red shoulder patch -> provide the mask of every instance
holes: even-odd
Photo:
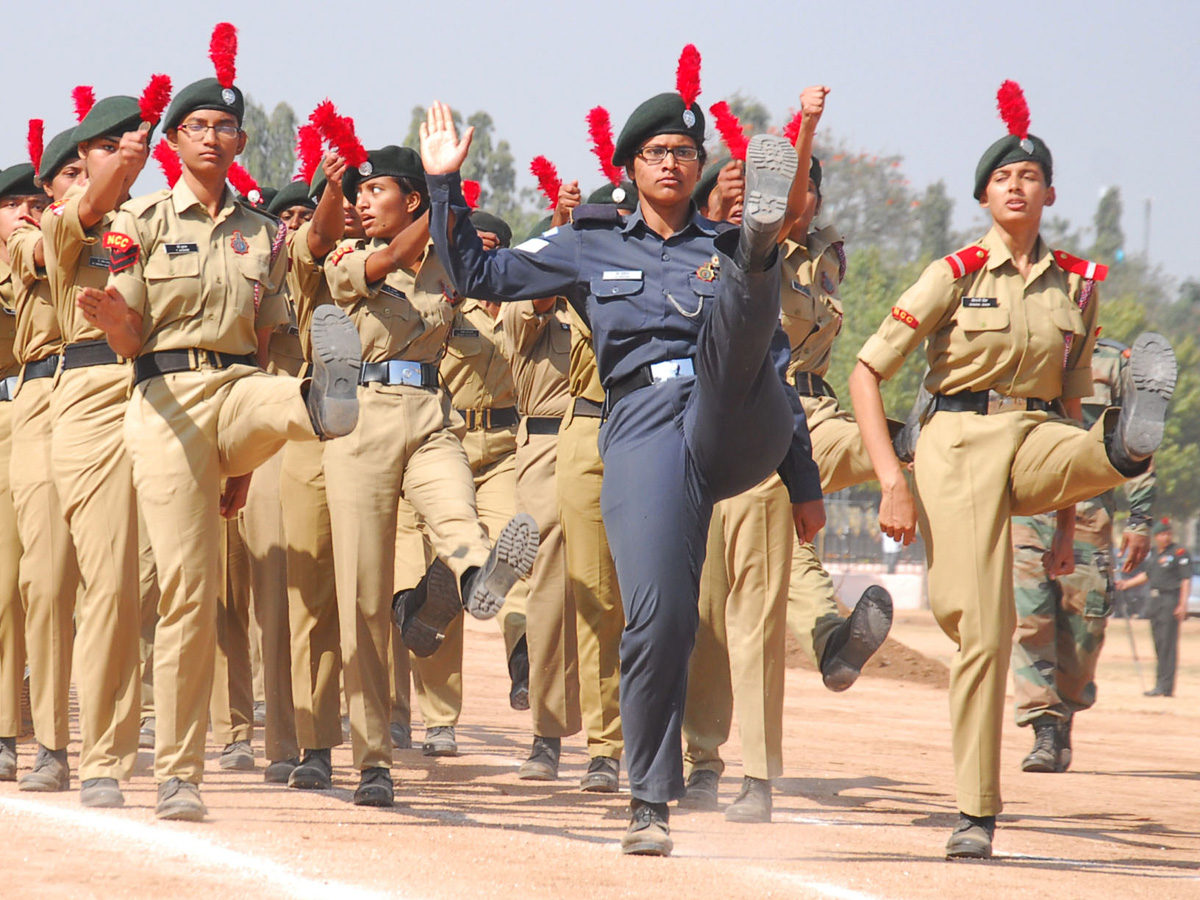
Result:
[[[1055,250],[1053,254],[1055,260],[1061,268],[1068,272],[1089,280],[1104,281],[1108,273],[1108,267],[1103,265],[1076,257],[1063,251]]]
[[[111,274],[117,274],[131,267],[136,263],[139,253],[139,245],[128,236],[122,233],[109,231],[104,234],[102,240],[102,246],[110,251],[109,270]]]
[[[988,251],[983,247],[976,245],[971,245],[943,258],[949,266],[955,279],[977,271],[985,264],[988,258]]]
[[[909,312],[893,305],[891,312],[892,317],[911,328],[916,329],[919,325],[919,320]]]

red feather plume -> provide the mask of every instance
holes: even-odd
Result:
[[[169,187],[173,188],[180,177],[182,172],[182,164],[176,152],[172,150],[165,140],[159,140],[151,154],[160,167],[164,175]]]
[[[152,76],[138,102],[142,120],[147,123],[154,125],[158,123],[170,101],[172,90],[172,83],[169,76],[161,74]]]
[[[237,30],[231,23],[217,23],[211,35],[209,55],[214,65],[217,79],[223,88],[228,88],[233,86],[236,74],[237,36]]]
[[[311,184],[321,160],[323,151],[323,141],[319,130],[314,124],[306,124],[298,127],[296,153],[300,166],[300,176],[306,183]]]
[[[481,191],[481,184],[477,181],[463,179],[462,184],[462,188],[465,200],[469,208],[472,210],[478,209]]]
[[[261,199],[261,193],[258,183],[244,167],[237,163],[233,163],[229,169],[228,176],[230,182],[238,193],[252,203],[258,203]]]
[[[72,98],[74,103],[77,122],[81,123],[86,117],[95,103],[95,97],[93,88],[91,86],[79,85],[72,90]]]
[[[748,140],[739,119],[735,116],[726,101],[720,101],[709,108],[715,119],[715,125],[732,157],[737,160],[745,160]]]
[[[36,173],[40,171],[44,147],[44,121],[40,119],[30,119],[28,124],[27,141],[27,147],[30,160]]]
[[[1000,114],[1008,129],[1009,133],[1021,139],[1025,139],[1029,133],[1030,117],[1029,109],[1022,89],[1016,81],[1006,80],[1000,87],[997,93],[997,103]]]
[[[368,154],[355,132],[353,119],[339,115],[335,107],[329,100],[324,100],[314,111],[310,117],[310,122],[316,126],[335,151],[342,157],[351,168],[357,168],[368,160]]]
[[[587,119],[593,150],[599,160],[602,172],[608,181],[614,185],[620,185],[624,174],[621,168],[612,164],[611,160],[615,151],[610,116],[605,108],[598,106],[588,112]]]
[[[789,123],[785,126],[784,133],[785,138],[794,146],[798,140],[799,134],[803,121],[803,115],[802,111],[797,111]]]
[[[562,182],[554,165],[544,156],[537,156],[531,162],[531,171],[538,181],[539,188],[549,201],[549,209],[554,209],[558,206],[559,191],[562,186]]]
[[[701,92],[700,77],[701,59],[698,49],[692,44],[688,44],[682,49],[677,69],[677,90],[683,100],[686,107],[690,107]]]

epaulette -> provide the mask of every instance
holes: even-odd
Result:
[[[155,192],[130,199],[120,208],[136,216],[140,216],[171,196],[171,191],[164,189]]]
[[[570,225],[577,230],[587,227],[611,226],[622,222],[624,218],[617,207],[611,204],[585,204],[574,208],[571,212]]]
[[[974,244],[957,251],[947,256],[942,260],[949,265],[954,278],[957,279],[977,271],[983,267],[989,256],[987,249],[981,246]]]
[[[1079,276],[1085,279],[1100,282],[1105,281],[1109,267],[1073,256],[1063,251],[1057,250],[1052,252],[1055,260],[1061,268],[1068,272]]]

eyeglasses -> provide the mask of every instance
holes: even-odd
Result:
[[[179,130],[185,132],[193,140],[200,140],[211,128],[219,137],[230,138],[236,137],[240,130],[238,126],[225,123],[213,125],[197,122],[187,122],[179,125]]]
[[[663,162],[669,153],[678,162],[690,162],[698,160],[699,152],[697,148],[684,146],[671,148],[659,146],[646,146],[637,151],[637,155],[647,162],[653,164]]]

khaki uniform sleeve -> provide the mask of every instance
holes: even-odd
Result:
[[[269,274],[269,282],[262,285],[263,294],[256,312],[255,325],[256,331],[288,324],[291,320],[287,299],[286,284],[288,265],[288,255],[286,246],[282,246],[272,263]]]
[[[547,313],[543,315],[536,313],[532,300],[502,304],[499,319],[503,326],[503,346],[506,356],[527,355],[533,347],[549,322],[555,318],[553,308]]]
[[[1083,340],[1075,342],[1071,348],[1063,375],[1063,399],[1086,398],[1091,396],[1094,389],[1092,365],[1092,357],[1097,338],[1096,327],[1098,319],[1099,301],[1099,283],[1095,283],[1086,306],[1080,310],[1084,324]]]
[[[325,277],[333,300],[340,306],[352,306],[360,300],[376,296],[384,282],[368,283],[366,279],[365,267],[366,261],[375,251],[369,247],[356,247],[354,242],[342,244],[329,254],[324,265]]]
[[[126,235],[139,245],[137,257],[133,264],[119,272],[109,273],[108,286],[118,290],[129,308],[145,318],[147,310],[147,288],[144,276],[144,266],[147,253],[147,249],[144,244],[145,237],[140,232],[138,219],[130,212],[122,209],[117,214],[109,231]]]
[[[36,265],[34,254],[38,242],[43,240],[42,230],[36,225],[26,222],[18,227],[9,238],[7,246],[10,258],[10,264],[15,281],[26,287],[37,281],[46,281],[46,271]]]
[[[916,283],[901,296],[889,315],[858,352],[858,359],[870,368],[883,380],[888,380],[898,372],[907,357],[952,314],[958,299],[956,282],[947,263],[940,260],[927,267]]]
[[[323,265],[315,259],[308,245],[307,239],[311,223],[305,223],[297,233],[291,248],[293,268],[292,273],[298,295],[293,297],[293,302],[299,304],[302,298],[310,299],[315,296],[324,277]]]
[[[70,281],[73,277],[85,248],[95,243],[96,239],[85,232],[79,217],[82,194],[67,198],[58,208],[47,210],[43,217],[42,224],[48,269],[53,265],[55,278],[64,284]]]

